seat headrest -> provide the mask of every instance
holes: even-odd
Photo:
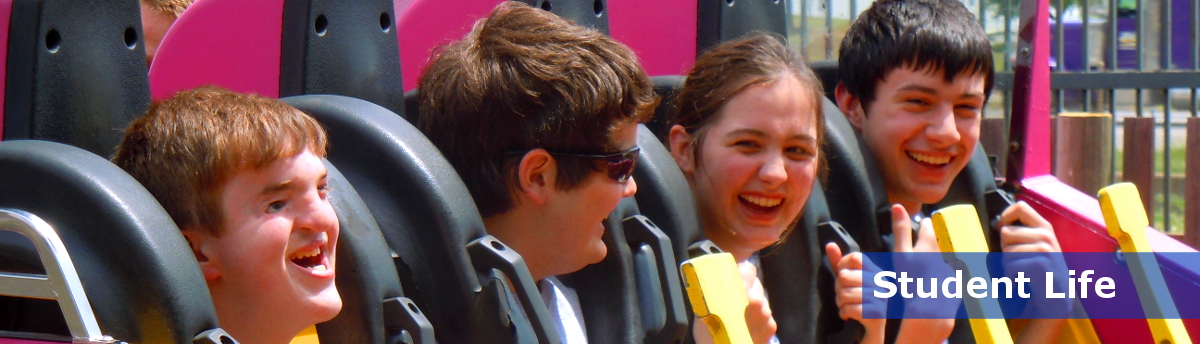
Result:
[[[155,99],[167,98],[180,91],[211,84],[246,93],[256,93],[270,98],[304,94],[334,94],[350,96],[373,102],[399,114],[404,112],[400,63],[395,31],[393,2],[389,0],[340,1],[328,0],[269,0],[248,2],[237,0],[205,0],[194,3],[173,25],[160,46],[150,71],[150,85]]]
[[[890,233],[890,208],[875,161],[868,149],[861,141],[857,132],[833,102],[827,99],[822,99],[822,109],[825,119],[825,141],[822,150],[826,157],[828,177],[824,186],[824,195],[827,199],[831,218],[845,227],[865,252],[871,252],[882,248],[881,233]],[[886,215],[883,222],[879,222],[881,215]]]
[[[674,247],[675,257],[689,257],[687,252],[689,245],[705,239],[690,186],[671,154],[644,125],[639,125],[638,136],[638,146],[642,149],[633,176],[638,185],[638,191],[634,196],[641,214],[652,220],[671,240]]]
[[[811,62],[809,65],[813,72],[821,81],[826,97],[832,101],[836,102],[835,95],[835,89],[839,81],[838,68],[838,60],[822,60],[820,61]]]
[[[824,342],[827,330],[835,324],[828,324],[828,317],[819,316],[826,306],[821,300],[833,299],[832,275],[824,267],[824,243],[819,240],[819,224],[830,221],[829,209],[820,181],[816,181],[799,220],[789,234],[777,244],[760,252],[762,283],[768,294],[773,316],[779,326],[776,335],[783,343],[811,343]]]
[[[605,231],[602,238],[608,250],[606,256],[601,262],[589,265],[576,272],[559,277],[562,282],[576,291],[587,330],[588,341],[598,343],[629,343],[642,342],[645,335],[643,330],[637,288],[630,247],[626,239],[622,224],[622,219],[638,214],[638,207],[632,198],[623,198],[617,208],[604,221]]]
[[[0,6],[0,22],[7,46],[0,50],[0,62],[5,62],[7,72],[0,74],[3,114],[3,140],[33,139],[59,142],[79,147],[98,155],[109,157],[121,139],[121,129],[146,110],[149,104],[148,82],[140,21],[140,7],[136,3],[120,1],[9,1]]]
[[[782,37],[787,37],[787,24],[789,19],[786,1],[769,1],[755,0],[751,1],[697,0],[697,56],[718,43],[738,38],[748,33],[758,31],[776,34]]]
[[[322,342],[335,343],[388,343],[391,337],[399,334],[400,329],[387,327],[387,315],[383,305],[385,300],[402,297],[402,289],[394,264],[390,259],[392,251],[388,247],[376,221],[365,203],[342,173],[328,161],[323,161],[328,173],[329,186],[332,190],[328,198],[337,215],[340,227],[338,242],[336,284],[344,306],[335,318],[317,325],[318,336]]]
[[[44,141],[0,141],[0,208],[10,208],[32,213],[47,222],[57,232],[74,264],[103,334],[125,342],[155,342],[190,343],[197,334],[217,327],[217,319],[206,284],[190,248],[171,218],[150,193],[134,179],[109,161],[76,147]]]
[[[645,127],[661,142],[666,142],[669,134],[670,128],[676,117],[675,100],[679,92],[682,88],[687,78],[681,75],[666,75],[662,76],[651,77],[651,81],[656,95],[660,97],[660,102],[651,119],[645,123]]]
[[[451,165],[417,129],[391,111],[366,101],[347,97],[326,95],[285,97],[283,101],[313,116],[327,128],[330,143],[328,158],[354,186],[373,215],[388,245],[399,257],[394,260],[406,296],[415,300],[443,338],[469,335],[471,330],[465,320],[472,308],[473,295],[482,287],[464,247],[471,241],[486,235],[482,220],[467,189]]]

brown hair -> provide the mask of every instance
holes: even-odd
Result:
[[[442,48],[420,78],[420,129],[440,150],[459,173],[484,217],[505,213],[513,206],[511,189],[518,186],[515,171],[519,156],[510,153],[542,148],[552,152],[605,153],[618,149],[609,137],[613,131],[625,125],[644,121],[651,115],[657,100],[647,76],[630,49],[598,31],[576,25],[551,13],[515,2],[507,2],[499,5],[488,18],[476,22],[471,32],[462,40]],[[558,159],[558,189],[570,189],[579,185],[597,166],[581,159]]]
[[[177,19],[195,0],[140,0],[150,7],[167,15],[173,19]]]
[[[774,82],[787,75],[793,76],[803,85],[807,86],[816,121],[817,143],[819,147],[824,141],[824,120],[820,102],[824,93],[821,83],[800,55],[786,47],[777,36],[754,32],[735,40],[725,42],[715,46],[700,56],[686,78],[684,86],[675,100],[677,115],[673,123],[682,126],[698,144],[703,141],[708,126],[717,121],[719,110],[733,97],[750,87]],[[699,158],[699,152],[694,150],[695,158]]]
[[[200,229],[217,236],[223,232],[219,189],[239,170],[262,168],[281,158],[293,156],[307,149],[318,156],[326,156],[326,132],[315,119],[288,105],[274,99],[236,93],[219,87],[207,86],[181,92],[169,99],[153,104],[145,115],[137,119],[128,127],[112,161],[142,183],[157,199],[181,229]]]

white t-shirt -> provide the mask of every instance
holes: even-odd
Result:
[[[587,344],[586,329],[581,311],[577,294],[573,289],[565,286],[554,276],[543,279],[539,283],[539,290],[552,319],[559,319],[556,323],[559,336],[562,344]]]

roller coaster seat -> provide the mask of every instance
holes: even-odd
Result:
[[[286,102],[310,114],[326,127],[330,138],[329,158],[356,188],[380,227],[384,240],[394,253],[392,257],[406,296],[416,301],[436,329],[439,342],[450,343],[498,342],[528,340],[534,329],[532,324],[509,312],[511,307],[521,308],[508,304],[511,292],[533,284],[506,270],[507,279],[491,273],[492,267],[470,253],[472,244],[488,238],[481,219],[468,191],[449,163],[415,127],[389,110],[359,99],[328,95],[310,95],[284,98]],[[512,280],[516,289],[510,289],[507,280]],[[530,317],[536,321],[542,319],[535,314]],[[524,297],[532,296],[541,301],[535,292]]]
[[[27,212],[45,221],[61,241],[66,250],[54,253],[56,265],[69,259],[73,264],[63,266],[77,273],[82,287],[58,298],[84,296],[90,311],[81,311],[82,316],[64,315],[54,301],[0,296],[0,336],[42,340],[71,340],[71,336],[87,338],[81,330],[91,321],[101,334],[125,342],[192,343],[194,336],[217,328],[217,319],[206,285],[188,245],[168,214],[137,181],[105,159],[78,148],[46,141],[19,140],[0,142],[0,208]],[[32,242],[3,231],[0,242],[25,249],[0,251],[0,263],[34,252]],[[15,269],[28,274],[53,276],[58,269],[42,265],[36,255],[15,260],[37,263]],[[9,266],[2,266],[0,270],[11,271]]]

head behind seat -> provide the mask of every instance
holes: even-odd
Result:
[[[57,232],[73,262],[102,333],[122,341],[137,342],[192,343],[193,336],[217,327],[217,320],[208,291],[190,249],[168,214],[139,183],[119,168],[102,158],[78,148],[45,141],[9,141],[0,143],[0,208],[20,209],[42,218]],[[63,321],[53,318],[26,318],[20,313],[15,316],[16,323],[0,324],[0,330],[21,331],[28,326]],[[33,311],[48,304],[44,302],[23,307],[0,307],[0,319],[7,317],[9,312]],[[7,256],[13,252],[0,252]]]

